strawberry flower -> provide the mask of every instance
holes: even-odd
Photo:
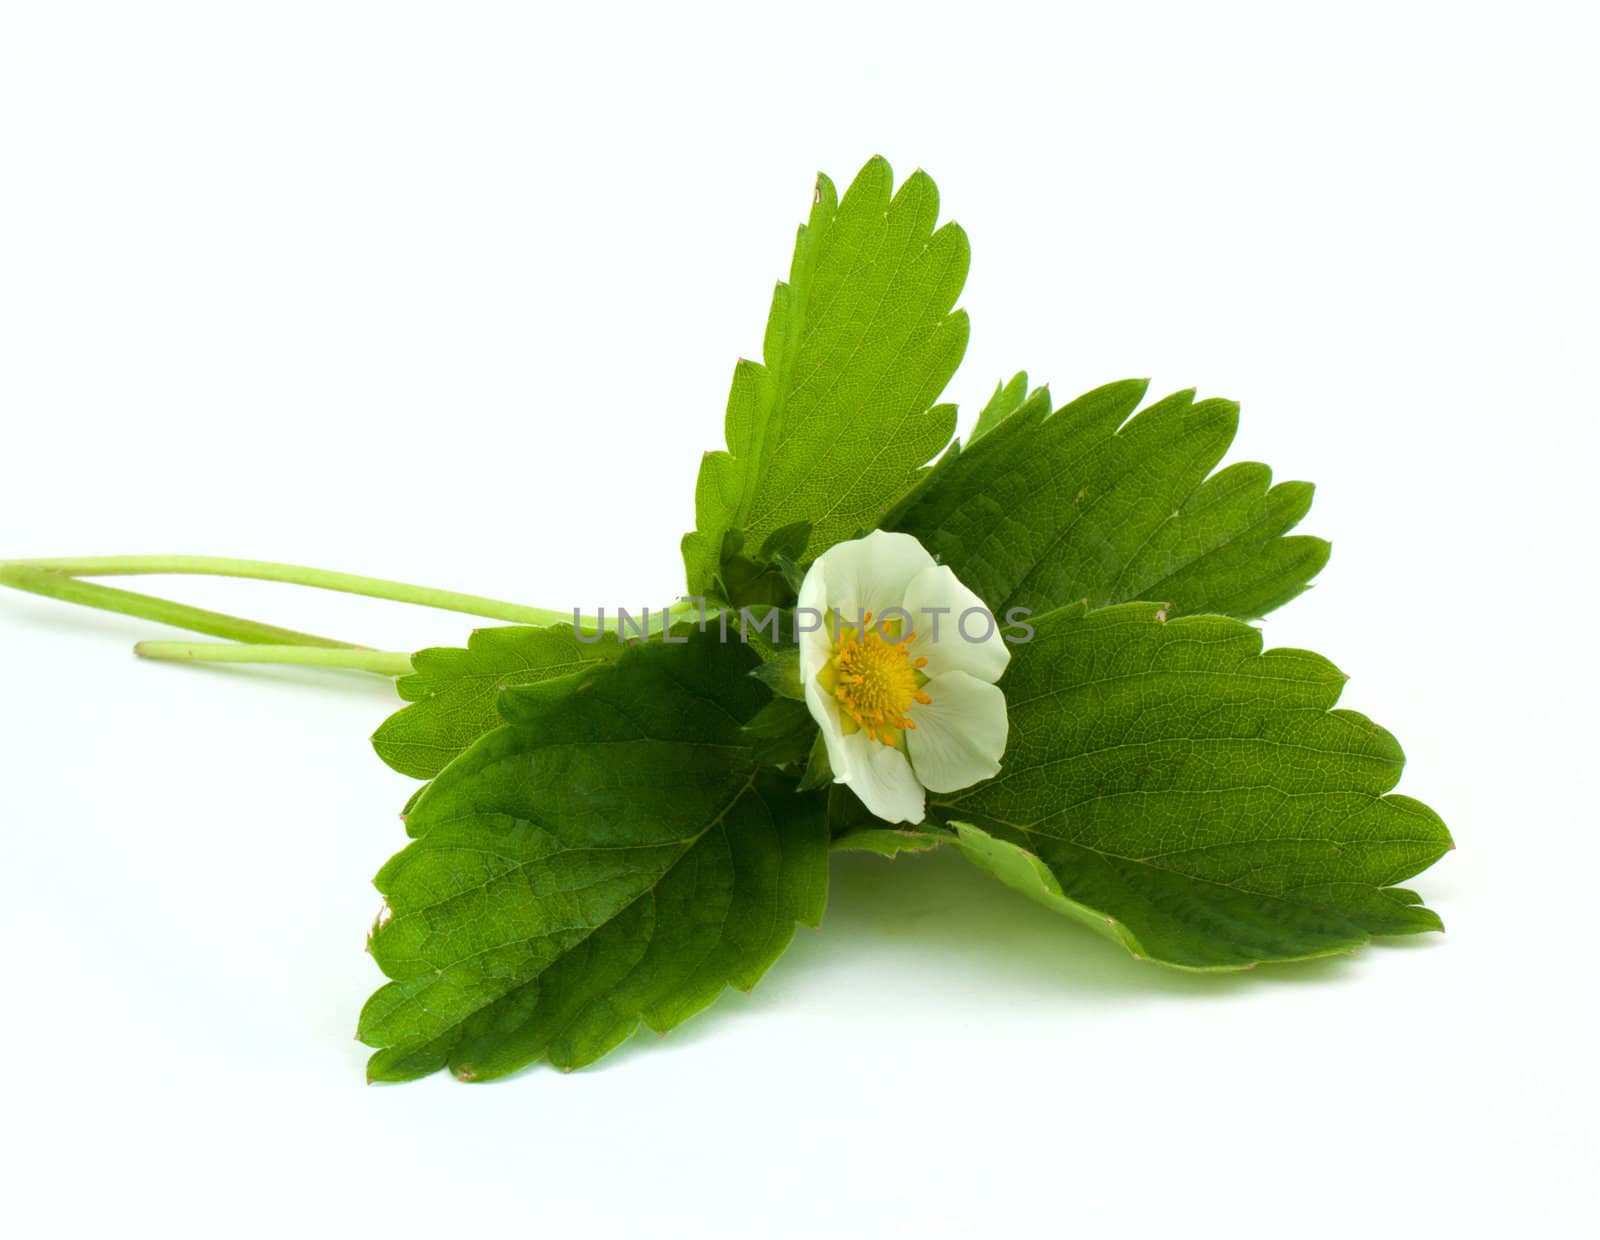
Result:
[[[848,784],[873,814],[889,822],[921,823],[925,814],[925,792],[950,793],[995,775],[1009,735],[1005,698],[996,684],[1011,658],[995,621],[980,599],[908,534],[876,531],[861,539],[834,545],[812,564],[799,591],[800,667],[807,705],[820,726],[836,782]]]

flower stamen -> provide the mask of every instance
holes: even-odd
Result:
[[[873,627],[871,613],[865,613],[860,631],[853,626],[841,626],[834,654],[818,678],[840,703],[846,732],[864,730],[870,740],[895,748],[899,733],[916,727],[906,713],[913,703],[930,704],[932,699],[921,687],[927,678],[918,670],[927,664],[926,658],[912,660],[908,654],[914,632],[899,640],[886,640],[881,626]]]

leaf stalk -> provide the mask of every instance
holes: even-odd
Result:
[[[357,649],[317,648],[303,646],[223,643],[217,644],[174,641],[140,641],[133,649],[142,658],[165,661],[222,662],[310,666],[354,670],[394,677],[409,674],[413,669],[411,656],[404,653]]]
[[[271,581],[395,601],[516,623],[543,625],[571,622],[571,613],[526,606],[480,596],[370,577],[283,563],[234,558],[176,555],[138,555],[134,556],[80,557],[10,561],[5,566],[42,570],[69,577],[135,575],[203,575]]]
[[[132,616],[236,642],[343,649],[356,649],[352,644],[133,592],[84,581],[62,573],[38,567],[36,562],[0,562],[0,584],[38,595],[119,614]]]

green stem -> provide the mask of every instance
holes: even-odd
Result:
[[[354,649],[311,648],[294,645],[255,645],[192,643],[177,641],[140,641],[133,649],[138,656],[154,660],[296,665],[356,670],[394,677],[408,674],[413,670],[411,656],[401,653]]]
[[[47,597],[152,621],[239,642],[355,650],[350,644],[132,592],[83,581],[38,566],[38,562],[0,562],[0,584]]]
[[[543,625],[571,623],[571,613],[531,607],[473,595],[295,565],[233,558],[189,556],[112,556],[12,561],[7,564],[72,576],[99,576],[161,574],[206,575],[273,581],[396,601],[522,624]]]

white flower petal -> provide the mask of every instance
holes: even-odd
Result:
[[[882,613],[885,608],[900,606],[911,580],[935,562],[916,538],[906,534],[881,531],[874,531],[863,538],[835,545],[818,558],[817,565],[825,565],[826,609],[836,608],[845,621],[856,621],[862,612]]]
[[[798,593],[796,613],[797,625],[803,620],[806,624],[817,623],[816,629],[799,634],[800,671],[803,682],[809,687],[828,659],[832,657],[833,643],[826,626],[828,610],[827,589],[828,573],[821,558],[808,570]]]
[[[846,783],[859,797],[870,812],[888,822],[921,823],[925,813],[924,791],[904,753],[899,750],[868,739],[864,731],[843,738],[848,764],[848,777],[839,775],[839,768],[835,766],[835,782]],[[829,742],[830,758],[833,751]]]
[[[928,658],[924,673],[932,679],[953,671],[964,671],[984,682],[997,682],[1009,662],[1010,653],[999,631],[1000,625],[977,595],[961,583],[950,568],[936,565],[919,573],[908,585],[903,606],[912,614],[916,636],[909,651],[910,658]],[[975,609],[983,615],[970,615],[963,626],[962,615]]]
[[[908,714],[916,726],[904,733],[917,779],[931,791],[947,794],[996,775],[1006,746],[1009,726],[1004,695],[998,687],[961,671],[951,671],[930,681],[925,687],[932,703],[915,705]]]
[[[811,677],[804,682],[805,699],[809,710],[820,726],[830,763],[836,782],[848,782],[852,771],[851,752],[846,745],[838,703]]]

